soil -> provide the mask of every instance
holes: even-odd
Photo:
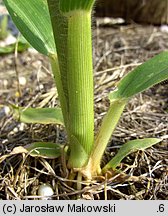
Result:
[[[24,154],[14,154],[4,160],[0,165],[0,199],[38,199],[37,195],[38,185],[44,183],[50,184],[54,189],[54,194],[51,199],[76,199],[76,195],[80,195],[84,199],[106,199],[145,200],[168,199],[168,94],[168,82],[165,81],[134,97],[128,104],[110,142],[102,162],[103,164],[109,160],[118,150],[121,145],[127,141],[132,139],[150,137],[160,137],[164,138],[162,142],[144,151],[138,151],[130,155],[122,161],[120,168],[122,172],[117,175],[108,178],[102,177],[88,186],[84,186],[82,190],[78,190],[74,189],[73,185],[68,183],[67,179],[61,176],[59,159],[52,160],[37,158],[33,158]],[[7,108],[12,104],[29,107],[52,107],[59,106],[59,102],[57,93],[47,58],[30,49],[17,55],[12,54],[0,56],[0,159],[11,152],[14,147],[19,146],[24,146],[35,141],[50,141],[54,142],[65,143],[66,139],[64,128],[54,125],[24,124],[15,120]],[[168,49],[168,32],[163,32],[160,27],[150,26],[143,26],[134,24],[125,26],[117,25],[113,25],[107,28],[99,26],[94,28],[93,37],[94,68],[95,86],[95,127],[97,132],[102,119],[109,105],[108,97],[108,93],[114,89],[118,81],[128,72],[148,59],[164,50]]]

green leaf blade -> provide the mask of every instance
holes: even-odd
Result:
[[[26,108],[26,109],[18,107],[14,107],[14,114],[15,118],[19,119],[21,122],[28,123],[48,124],[57,124],[64,125],[63,119],[62,112],[60,108]]]
[[[61,156],[62,151],[63,147],[63,145],[49,142],[35,142],[30,145],[26,147],[26,148],[31,156],[36,157],[40,157],[50,159],[55,159]]]
[[[162,141],[162,139],[154,138],[143,138],[145,139],[141,139],[133,140],[129,141],[123,145],[122,146],[119,150],[118,152],[107,165],[103,168],[103,172],[104,172],[109,169],[113,169],[114,170],[126,156],[138,150],[144,150]]]
[[[110,100],[123,99],[123,98],[127,99],[149,88],[158,83],[167,79],[168,79],[168,51],[165,51],[160,54],[154,57],[138,67],[126,75],[119,83],[116,90],[109,95]]]
[[[19,30],[26,39],[36,50],[45,55],[49,55],[49,53],[55,53],[56,51],[52,29],[51,23],[46,0],[14,0],[16,1],[10,0],[4,0],[5,5],[9,12],[14,22]]]

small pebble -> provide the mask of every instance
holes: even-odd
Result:
[[[15,37],[11,35],[9,35],[5,40],[5,44],[6,46],[9,45],[16,43],[16,37]]]
[[[160,30],[163,32],[168,33],[168,25],[161,25]]]
[[[5,79],[4,81],[3,79],[3,83],[4,87],[7,87],[8,84],[8,80]]]
[[[19,130],[16,126],[13,130],[13,133],[17,133]]]
[[[11,110],[10,109],[8,106],[4,106],[3,110],[4,110],[5,115],[9,115]]]
[[[25,86],[27,82],[25,77],[19,77],[19,84],[23,86]]]
[[[4,144],[8,142],[9,140],[8,139],[4,139],[3,141],[2,139],[2,144]]]
[[[1,47],[5,47],[12,44],[16,43],[16,38],[14,36],[10,35],[6,38],[5,39],[4,41],[0,41],[0,45]]]
[[[39,196],[51,196],[55,193],[54,192],[51,186],[47,184],[43,184],[39,186],[38,193]],[[50,198],[47,197],[45,197],[43,198],[40,199],[46,200]]]
[[[25,124],[23,123],[22,122],[19,126],[19,131],[24,131]]]
[[[44,85],[43,84],[39,84],[41,85],[37,86],[37,90],[43,90],[44,89]]]
[[[6,116],[10,114],[10,108],[7,106],[2,106],[4,107],[0,107],[0,119],[5,117]]]

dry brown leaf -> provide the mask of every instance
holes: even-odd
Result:
[[[11,156],[14,155],[18,154],[27,153],[28,152],[24,147],[20,146],[17,146],[19,147],[15,147],[9,154],[4,155],[0,157],[0,163],[2,163],[6,158]]]

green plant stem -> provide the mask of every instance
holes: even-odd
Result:
[[[73,4],[75,8],[67,7],[66,11],[61,7],[63,1],[47,0],[55,41],[58,58],[62,87],[67,109],[67,113],[63,112],[66,116],[67,121],[68,133],[69,150],[70,154],[68,162],[68,168],[79,168],[83,166],[87,163],[87,160],[93,146],[94,140],[94,121],[93,88],[93,75],[92,52],[91,20],[91,8],[86,10],[81,7],[77,7]]]
[[[69,112],[69,130],[71,135],[70,140],[70,150],[69,167],[79,167],[83,166],[86,162],[86,158],[83,154],[83,149],[87,155],[89,155],[93,146],[94,138],[94,126],[93,91],[93,70],[92,61],[91,22],[91,12],[79,10],[71,13],[68,18],[68,42],[67,46],[68,52],[68,63],[67,80],[68,84]],[[82,151],[78,150],[83,148]]]
[[[7,29],[8,25],[8,16],[6,15],[4,15],[1,21],[0,26],[0,39],[5,39],[7,37],[8,33],[8,27]]]
[[[100,173],[100,165],[102,157],[107,145],[110,138],[118,122],[123,111],[127,101],[123,100],[116,100],[112,102],[110,107],[105,117],[104,118],[101,126],[99,132],[95,141],[95,145],[93,149],[92,153],[89,160],[88,167],[89,170],[86,169],[85,171],[86,175],[98,175],[96,174]]]

